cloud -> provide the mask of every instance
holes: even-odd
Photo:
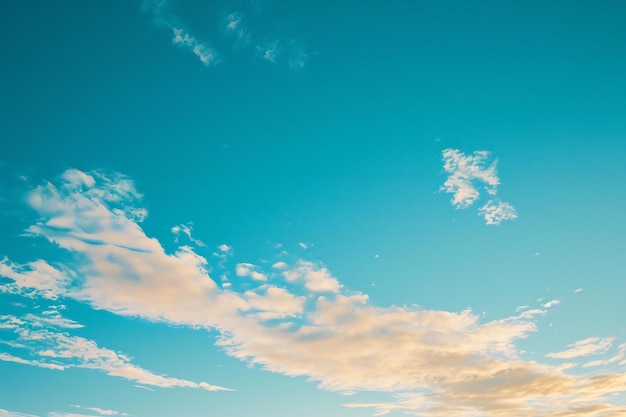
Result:
[[[233,49],[245,48],[263,59],[277,64],[280,57],[284,56],[283,62],[291,69],[298,69],[304,67],[309,57],[306,48],[298,40],[275,36],[275,40],[268,42],[262,41],[272,35],[270,30],[259,31],[251,20],[264,21],[272,21],[271,16],[252,18],[260,13],[255,13],[250,10],[252,6],[242,6],[243,10],[230,12],[220,20],[213,22],[214,26],[222,29],[222,35],[226,35],[231,39],[235,39],[234,44],[229,47],[224,41],[214,37],[211,42],[199,38],[191,34],[188,26],[183,18],[174,14],[171,10],[167,0],[142,0],[142,10],[151,15],[153,23],[158,27],[165,27],[173,32],[173,43],[181,46],[192,52],[204,65],[209,66],[221,62],[228,52]],[[220,51],[209,45],[218,43],[222,45]],[[266,27],[270,29],[274,25],[270,25]]]
[[[93,415],[79,414],[75,413],[49,412],[46,417],[93,417]],[[5,417],[39,417],[35,415],[16,412],[11,412],[4,409],[0,409],[0,416]],[[103,411],[108,413],[99,413],[102,415],[117,415],[126,416],[129,414],[114,412],[109,414],[108,412],[113,410],[103,410],[96,408],[86,408],[89,410],[98,412],[98,410]]]
[[[263,296],[249,290],[245,294],[251,309],[259,311],[256,315],[262,320],[281,318],[296,315],[303,312],[303,308],[306,297],[303,296],[297,297],[286,290],[282,288],[272,286],[267,288]]]
[[[592,416],[599,411],[617,414],[626,410],[612,403],[609,395],[626,390],[626,375],[613,369],[582,375],[568,373],[568,366],[555,366],[522,359],[516,343],[538,332],[536,323],[558,300],[543,304],[546,310],[531,309],[497,320],[485,321],[483,315],[467,310],[456,312],[430,310],[415,306],[375,306],[365,294],[345,288],[323,263],[297,259],[278,268],[284,286],[268,285],[266,281],[249,280],[244,293],[221,287],[210,277],[208,261],[185,245],[168,254],[158,240],[148,236],[140,226],[142,209],[136,193],[122,193],[130,187],[118,187],[110,174],[89,173],[95,183],[76,186],[77,180],[64,178],[34,188],[27,201],[41,218],[27,230],[33,235],[44,238],[72,256],[70,263],[55,263],[49,274],[65,271],[46,288],[59,298],[71,298],[119,315],[218,331],[218,346],[229,355],[255,367],[289,376],[302,376],[318,383],[322,389],[344,393],[375,391],[390,394],[391,400],[372,403],[351,402],[350,407],[370,407],[380,414],[397,410],[427,416],[556,415],[554,409],[566,416]],[[113,376],[123,377],[143,386],[181,386],[210,389],[212,385],[159,375],[135,365],[127,356],[68,333],[72,328],[35,328],[33,317],[11,317],[3,319],[5,330],[26,327],[15,336],[38,362],[99,370]],[[241,272],[268,275],[262,266],[240,262]],[[11,271],[31,272],[29,267],[12,264]],[[11,284],[21,288],[15,279],[9,278]]]
[[[22,364],[35,366],[43,368],[58,370],[64,370],[64,367],[56,364],[51,363],[47,363],[34,360],[29,360],[14,356],[4,352],[0,352],[0,360],[10,362]]]
[[[500,183],[496,168],[498,163],[497,159],[492,160],[490,152],[486,151],[475,151],[471,155],[467,155],[459,150],[449,148],[442,151],[443,169],[449,176],[439,190],[453,194],[451,202],[456,209],[465,209],[473,205],[480,197],[480,185],[490,195],[495,197],[497,193],[497,188]],[[479,209],[479,214],[483,216],[487,225],[498,225],[501,221],[516,219],[517,213],[513,206],[496,198],[492,198]]]
[[[267,281],[267,276],[255,270],[258,268],[254,265],[249,263],[240,263],[236,265],[236,275],[242,277],[249,277],[257,281]]]
[[[0,286],[0,292],[20,295],[31,298],[39,296],[47,299],[54,300],[58,298],[58,294],[62,292],[64,287],[68,285],[70,281],[67,272],[54,267],[46,262],[42,260],[35,261],[22,265],[15,264],[6,257],[0,260],[0,275],[12,280],[14,282]]]
[[[203,64],[207,66],[216,62],[217,58],[216,51],[205,43],[197,40],[192,36],[191,36],[182,28],[173,27],[172,29],[174,34],[173,43],[185,46],[193,52],[200,60]]]
[[[498,225],[504,220],[513,220],[517,218],[517,214],[515,209],[507,202],[489,200],[484,206],[479,209],[479,214],[483,216],[486,221],[486,224],[491,225]]]
[[[119,415],[126,416],[129,414],[125,413],[121,413],[117,411],[108,409],[104,409],[97,407],[83,407],[79,405],[71,405],[71,407],[82,409],[95,412],[101,415]]]
[[[289,266],[284,262],[279,262],[281,261],[274,263],[272,266],[273,269],[282,270],[287,268]]]
[[[173,34],[173,43],[184,47],[196,55],[205,66],[209,66],[218,62],[218,56],[217,51],[209,46],[207,42],[200,41],[191,35],[181,19],[171,12],[168,0],[142,0],[142,10],[150,14],[156,26],[169,28]]]
[[[317,293],[327,292],[338,293],[342,286],[337,279],[333,277],[329,270],[324,266],[307,261],[300,260],[295,267],[285,271],[283,273],[284,278],[289,282],[304,281],[306,289],[312,292]]]
[[[618,362],[618,366],[622,366],[626,365],[626,343],[621,343],[618,348],[618,352],[613,356],[607,359],[596,360],[585,363],[583,365],[584,368],[589,367],[603,366],[612,365]]]
[[[201,388],[211,391],[230,390],[223,387],[208,384],[204,382],[198,383],[182,379],[174,378],[156,374],[133,364],[128,356],[97,345],[94,341],[81,337],[73,336],[66,332],[57,330],[52,322],[45,322],[46,318],[30,314],[20,318],[10,315],[0,316],[0,321],[4,330],[12,330],[18,342],[23,345],[31,356],[36,356],[37,360],[28,360],[5,353],[0,353],[0,360],[57,370],[62,370],[73,367],[103,371],[109,375],[123,378],[143,384],[167,388],[176,387]]]
[[[189,222],[190,223],[179,225],[172,227],[171,231],[175,236],[175,242],[178,243],[178,239],[181,233],[187,236],[190,241],[200,247],[207,246],[201,240],[197,239],[192,236],[193,227],[193,223]]]
[[[275,64],[279,55],[279,41],[273,41],[261,46],[257,46],[258,57],[259,55],[263,59],[271,62]]]
[[[5,417],[39,417],[34,415],[16,412],[12,412],[5,409],[0,409],[0,416]]]
[[[549,353],[545,356],[552,358],[559,359],[569,359],[584,356],[596,354],[604,352],[610,348],[615,339],[611,337],[601,338],[594,337],[596,338],[588,338],[569,345],[568,344],[569,349],[561,352],[553,353]]]
[[[549,309],[555,307],[561,303],[561,301],[555,299],[543,304],[543,307]]]
[[[574,293],[579,293],[583,291],[583,288],[579,288],[575,290],[574,289]]]
[[[218,246],[218,248],[221,252],[230,254],[231,253],[232,253],[233,248],[230,246],[226,244],[222,244]]]
[[[497,159],[487,166],[490,158],[490,153],[486,151],[477,151],[468,156],[456,149],[446,149],[442,151],[444,166],[444,170],[450,175],[441,188],[442,191],[453,194],[452,203],[456,208],[466,208],[472,205],[478,198],[480,194],[474,183],[483,183],[487,192],[492,195],[496,195],[496,189],[500,182],[496,172]]]

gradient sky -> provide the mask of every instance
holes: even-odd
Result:
[[[60,1],[4,1],[1,7],[0,126],[0,417],[134,416],[139,417],[261,417],[462,416],[617,416],[626,414],[626,57],[626,4],[622,1],[493,1],[333,2],[152,0]]]

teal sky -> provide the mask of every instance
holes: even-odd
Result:
[[[0,417],[134,416],[138,417],[361,416],[617,416],[626,413],[626,221],[626,2],[512,1],[331,2],[150,0],[68,1],[6,1],[1,6],[0,125]]]

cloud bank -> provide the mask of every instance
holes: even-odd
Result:
[[[140,224],[147,214],[131,181],[122,175],[69,170],[53,182],[44,183],[29,192],[27,202],[37,212],[40,219],[27,229],[31,236],[45,239],[73,256],[71,262],[36,260],[22,265],[3,259],[1,291],[53,300],[70,298],[122,316],[139,317],[157,323],[167,323],[219,331],[217,346],[227,354],[260,369],[290,376],[305,376],[323,389],[348,394],[361,391],[388,392],[389,401],[371,403],[347,402],[346,407],[373,408],[378,415],[397,410],[423,416],[499,416],[503,415],[608,416],[626,412],[626,408],[612,402],[611,394],[626,391],[626,376],[623,372],[599,371],[589,375],[569,373],[570,364],[550,365],[524,359],[516,343],[537,333],[536,320],[550,312],[548,303],[541,309],[527,309],[500,320],[486,321],[470,310],[455,312],[427,310],[417,306],[374,306],[366,294],[348,289],[322,263],[301,259],[265,263],[239,262],[232,274],[247,280],[246,289],[238,291],[236,286],[221,286],[210,276],[212,266],[190,246],[182,245],[169,254],[157,239],[147,236]],[[24,345],[32,360],[54,366],[94,369],[144,385],[160,387],[188,387],[224,391],[222,387],[159,375],[134,365],[128,357],[70,333],[76,323],[54,314],[57,325],[34,325],[41,317],[4,317],[4,329],[17,335],[14,343]],[[451,169],[459,173],[448,184],[460,206],[475,199],[467,178],[482,178],[490,191],[499,184],[494,169],[477,162],[484,154],[474,155],[470,161],[452,151]],[[555,353],[573,360],[584,357],[570,353]],[[598,346],[599,340],[587,345]]]

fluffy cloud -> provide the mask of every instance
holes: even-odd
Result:
[[[489,152],[485,151],[477,151],[470,155],[466,155],[461,151],[454,149],[447,149],[442,152],[444,165],[444,170],[450,175],[441,188],[442,191],[453,194],[452,203],[456,208],[465,208],[471,206],[478,198],[480,194],[474,183],[483,183],[487,192],[492,195],[496,195],[496,188],[500,183],[496,170],[497,160],[487,166],[490,156]]]
[[[479,187],[482,186],[489,195],[496,196],[500,181],[496,170],[498,159],[491,161],[491,154],[486,151],[476,151],[469,156],[457,149],[445,149],[442,153],[444,165],[444,171],[449,174],[444,184],[439,190],[453,194],[451,202],[456,209],[464,209],[473,205],[480,197]],[[516,210],[509,203],[493,198],[479,209],[479,214],[484,217],[487,225],[498,225],[504,220],[512,220],[517,218]]]
[[[282,288],[272,286],[267,288],[266,293],[262,296],[252,291],[248,291],[243,295],[246,295],[251,309],[258,310],[257,316],[262,320],[273,319],[296,315],[303,312],[303,308],[306,296],[297,297]]]
[[[239,263],[236,267],[236,275],[242,277],[249,277],[257,281],[267,281],[267,277],[265,274],[261,273],[256,270],[258,267],[250,263]]]
[[[517,218],[517,214],[515,209],[509,203],[500,201],[495,201],[489,200],[484,206],[479,209],[479,214],[483,216],[485,220],[487,225],[498,225],[504,220],[512,220]]]
[[[318,293],[327,292],[338,293],[342,286],[326,267],[307,261],[300,260],[294,268],[284,271],[283,275],[288,282],[304,281],[306,289],[312,292]]]

